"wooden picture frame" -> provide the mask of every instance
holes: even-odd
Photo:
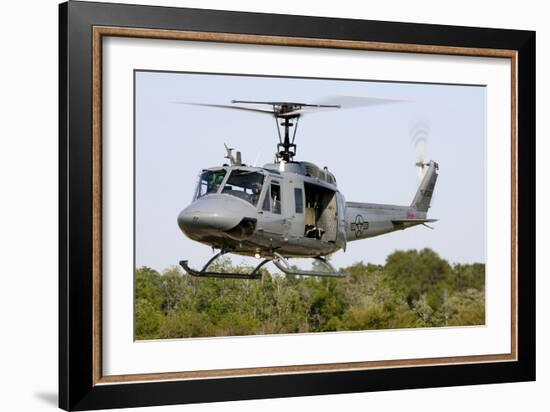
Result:
[[[312,395],[535,380],[535,56],[535,32],[523,31],[279,15],[82,2],[60,4],[59,48],[60,54],[59,86],[60,90],[60,150],[59,355],[59,407],[68,410],[79,410]],[[512,229],[511,254],[511,352],[506,354],[285,366],[104,376],[102,369],[102,182],[109,177],[102,174],[102,40],[105,36],[266,45],[502,58],[511,60],[511,177],[512,187],[510,224]]]

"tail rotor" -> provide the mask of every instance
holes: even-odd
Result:
[[[427,211],[429,207],[434,205],[435,201],[435,196],[433,196],[433,190],[437,177],[438,164],[432,161],[427,160],[426,150],[430,137],[430,126],[428,120],[418,119],[410,126],[410,137],[415,150],[415,165],[418,169],[418,174],[419,188],[413,204],[419,210]],[[433,163],[433,170],[429,172],[430,176],[425,176]],[[425,177],[427,181],[424,183]]]
[[[428,141],[429,132],[430,130],[429,125],[427,122],[419,120],[412,124],[410,131],[411,141],[414,146],[416,159],[415,161],[415,165],[418,169],[418,177],[419,183],[423,178],[426,171],[426,167],[430,164],[426,162],[426,148]]]

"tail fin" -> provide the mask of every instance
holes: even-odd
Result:
[[[426,164],[428,168],[421,182],[414,198],[411,204],[411,208],[421,212],[427,212],[430,206],[431,201],[435,184],[437,180],[438,175],[437,171],[438,169],[438,165],[435,161],[431,161]]]

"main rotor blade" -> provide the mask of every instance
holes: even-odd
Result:
[[[276,101],[262,101],[232,100],[232,105],[186,102],[173,102],[179,104],[239,110],[259,113],[270,114],[279,117],[292,117],[335,109],[347,109],[370,106],[393,103],[405,102],[405,100],[357,96],[333,96],[324,99],[317,103],[307,103]],[[265,109],[250,107],[237,106],[234,104],[245,104],[268,105],[273,107],[270,109]],[[292,106],[297,107],[293,110],[282,113],[276,110],[282,106]]]
[[[281,117],[290,116],[302,115],[307,114],[324,111],[334,110],[335,109],[341,109],[342,107],[338,105],[322,105],[316,106],[310,105],[310,106],[294,110],[284,113],[280,114]]]
[[[360,107],[365,107],[386,104],[407,102],[405,100],[384,98],[363,96],[353,96],[339,95],[337,96],[331,96],[323,99],[319,102],[325,105],[334,104],[340,105],[342,109],[348,109]]]
[[[254,101],[236,100],[232,100],[232,103],[241,104],[258,104],[280,106],[284,105],[289,106],[311,107],[318,108],[324,107],[329,108],[339,108],[338,104],[325,105],[323,104],[312,104],[296,102],[282,101]]]
[[[358,96],[333,96],[322,99],[318,104],[303,105],[305,106],[303,107],[284,114],[287,116],[303,115],[333,109],[349,109],[386,104],[406,102],[406,100]]]
[[[237,106],[233,105],[213,104],[202,103],[184,102],[173,102],[176,104],[181,104],[197,106],[210,107],[229,109],[241,110],[248,111],[273,115],[273,111],[272,110],[253,108]]]

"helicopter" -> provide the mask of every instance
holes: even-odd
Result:
[[[348,202],[338,189],[336,178],[326,167],[321,168],[310,162],[295,160],[297,146],[295,141],[299,120],[303,115],[318,111],[341,109],[341,104],[312,104],[296,102],[232,100],[230,105],[220,104],[178,102],[199,106],[240,110],[270,115],[275,118],[279,140],[274,162],[260,167],[244,165],[241,152],[232,153],[235,149],[225,146],[228,162],[220,166],[203,169],[199,176],[192,203],[181,211],[177,218],[178,226],[188,238],[219,250],[200,270],[192,269],[186,259],[178,263],[191,276],[242,279],[261,279],[261,267],[271,262],[286,275],[343,277],[346,273],[338,272],[328,260],[328,256],[340,250],[346,251],[347,243],[421,225],[434,229],[427,224],[438,221],[427,217],[438,174],[439,165],[432,160],[417,159],[416,165],[419,169],[420,184],[410,205],[405,206],[354,202]],[[262,260],[250,273],[227,273],[208,270],[217,259],[228,253],[255,257]],[[318,262],[314,270],[300,270],[288,262],[293,258],[311,258]]]

